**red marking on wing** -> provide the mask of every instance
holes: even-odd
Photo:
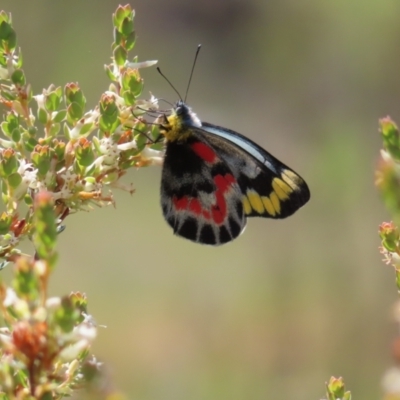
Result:
[[[173,199],[173,203],[176,210],[187,210],[198,216],[202,215],[206,220],[210,220],[219,225],[225,221],[227,214],[227,203],[225,197],[225,193],[229,191],[236,182],[235,178],[230,173],[225,175],[216,175],[214,178],[214,182],[216,186],[215,196],[216,204],[211,207],[211,210],[203,208],[198,198],[195,198],[186,196],[179,199],[175,197]]]
[[[215,192],[216,200],[216,205],[212,207],[212,218],[216,224],[222,224],[226,218],[227,212],[227,206],[225,198],[225,193],[230,190],[232,186],[236,181],[234,177],[230,174],[223,175],[217,175],[214,177],[214,181],[217,187],[216,194]]]
[[[219,190],[223,193],[230,189],[230,188],[236,181],[232,174],[227,174],[223,176],[221,175],[216,175],[214,178],[214,182]]]
[[[185,196],[179,199],[177,197],[173,197],[173,203],[176,210],[188,210],[192,212],[197,215],[200,215],[202,211],[202,207],[199,200],[197,198],[187,197]]]
[[[202,207],[200,201],[196,198],[192,198],[189,205],[189,210],[194,213],[194,214],[199,215],[202,213]]]
[[[183,197],[179,199],[175,197],[174,196],[173,201],[174,205],[177,210],[186,210],[189,202],[187,197]]]
[[[196,142],[191,145],[191,146],[195,153],[201,158],[205,161],[210,163],[214,163],[216,159],[216,153],[213,151],[214,150],[204,143],[200,142]]]
[[[224,222],[226,215],[226,203],[225,199],[223,195],[220,191],[216,191],[216,205],[212,207],[212,218],[216,224],[221,224]]]

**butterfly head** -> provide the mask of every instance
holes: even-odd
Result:
[[[191,109],[183,100],[179,100],[168,116],[164,114],[162,123],[160,125],[160,131],[165,137],[167,141],[179,141],[186,140],[190,136],[192,127],[201,127],[201,122],[195,113]]]

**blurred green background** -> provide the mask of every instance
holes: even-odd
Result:
[[[237,241],[219,248],[204,247],[175,237],[163,219],[159,204],[160,167],[131,171],[123,181],[134,183],[136,194],[116,192],[117,206],[71,216],[59,241],[60,264],[52,280],[52,294],[82,291],[88,295],[90,311],[101,326],[93,352],[104,362],[110,381],[131,398],[144,400],[225,399],[309,400],[322,398],[325,383],[331,375],[342,375],[356,398],[380,398],[380,377],[392,362],[390,347],[395,331],[390,312],[397,295],[392,270],[381,263],[377,230],[381,221],[389,220],[374,185],[374,171],[381,143],[378,133],[378,118],[389,115],[400,123],[400,43],[400,1],[241,0],[139,0],[131,4],[136,9],[137,53],[140,60],[157,59],[164,73],[184,94],[197,43],[203,44],[188,99],[200,118],[244,133],[300,173],[308,181],[312,195],[311,202],[287,221],[251,219],[245,232]],[[109,83],[102,66],[110,61],[112,34],[111,16],[119,1],[29,1],[1,0],[1,7],[12,14],[24,58],[25,70],[36,94],[51,83],[79,82],[92,109]],[[144,70],[145,91],[174,102],[177,96],[153,68]]]

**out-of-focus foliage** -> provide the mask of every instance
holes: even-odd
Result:
[[[327,388],[327,400],[351,400],[352,397],[350,392],[345,390],[345,386],[342,378],[338,378],[332,377],[326,386]]]
[[[145,169],[127,174],[123,182],[135,182],[135,196],[115,193],[118,207],[69,218],[66,229],[59,238],[60,258],[50,289],[53,294],[78,289],[90,296],[90,309],[103,328],[99,329],[94,352],[107,363],[112,380],[132,398],[149,399],[181,398],[202,399],[318,399],[323,395],[322,384],[330,375],[344,376],[355,398],[379,398],[381,374],[391,362],[389,348],[392,327],[388,310],[396,297],[391,270],[381,266],[376,228],[387,217],[374,185],[374,173],[380,142],[377,120],[386,114],[400,122],[399,102],[400,80],[399,23],[400,5],[398,0],[322,2],[318,0],[228,1],[149,0],[131,3],[136,10],[137,53],[141,59],[158,59],[161,69],[183,93],[197,43],[203,45],[187,100],[201,119],[237,130],[254,140],[300,173],[308,181],[313,196],[309,204],[292,218],[284,221],[250,220],[246,232],[233,244],[217,249],[197,246],[174,237],[162,219],[159,203],[159,168]],[[109,63],[110,14],[116,9],[118,1],[86,2],[21,2],[2,0],[2,7],[12,12],[25,62],[24,70],[38,93],[51,82],[58,86],[77,81],[84,92],[87,108],[92,108],[108,83],[101,65]],[[149,91],[173,103],[177,97],[154,70],[141,70],[146,83],[142,91],[145,98]]]
[[[390,222],[384,222],[380,225],[379,234],[382,240],[380,251],[383,254],[385,263],[393,266],[395,271],[397,289],[400,290],[400,235],[398,225],[400,222],[400,192],[399,188],[400,182],[400,134],[397,126],[388,116],[380,121],[381,131],[384,149],[381,152],[381,156],[378,165],[376,183],[382,195],[382,197],[388,209],[391,213],[396,223]],[[400,373],[399,369],[400,353],[399,349],[400,341],[400,336],[399,335],[393,340],[392,353],[396,364],[387,369],[383,377],[382,382],[385,400],[395,400],[400,399]],[[394,306],[393,319],[398,326],[400,321],[399,312],[400,301],[398,299],[395,308]]]

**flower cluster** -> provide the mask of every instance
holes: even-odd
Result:
[[[400,134],[396,124],[388,117],[380,119],[380,130],[383,140],[384,148],[381,152],[381,158],[380,158],[376,175],[376,183],[382,194],[385,203],[397,223],[400,221]],[[385,222],[380,225],[379,234],[382,240],[380,250],[384,257],[385,263],[393,265],[395,269],[397,286],[400,290],[400,235],[399,230],[395,223],[391,222]]]
[[[56,217],[60,223],[69,213],[90,208],[94,204],[102,206],[113,203],[112,188],[121,188],[133,193],[132,187],[123,186],[118,182],[128,168],[145,166],[160,162],[162,146],[158,126],[147,122],[145,118],[147,112],[157,110],[157,100],[152,96],[147,100],[139,99],[143,89],[143,81],[139,73],[139,68],[152,66],[156,61],[138,62],[137,58],[129,62],[128,54],[135,46],[134,12],[129,5],[118,7],[113,16],[114,36],[112,64],[104,66],[111,83],[109,89],[102,95],[97,106],[91,110],[86,110],[86,98],[77,83],[67,83],[64,88],[51,85],[40,94],[34,95],[22,69],[21,51],[17,47],[16,36],[10,15],[1,10],[0,15],[0,101],[8,110],[0,127],[4,137],[0,137],[0,179],[6,211],[0,217],[0,257],[11,261],[19,251],[17,247],[20,240],[32,236],[32,211],[35,195],[44,190],[52,194],[55,204]],[[20,217],[22,206],[28,206],[29,212]],[[36,102],[34,112],[30,105]]]
[[[50,192],[41,191],[36,195],[33,207],[33,223],[35,227],[33,238],[36,250],[36,257],[14,256],[13,280],[10,286],[0,282],[0,310],[4,325],[0,330],[0,392],[1,398],[58,398],[71,394],[74,389],[89,381],[89,377],[95,376],[99,366],[95,358],[89,355],[90,347],[97,334],[97,327],[87,310],[87,300],[84,294],[74,293],[67,296],[50,298],[47,297],[48,280],[57,260],[55,249],[57,234],[54,200]]]
[[[381,240],[380,252],[384,257],[384,263],[394,266],[397,287],[400,291],[400,231],[398,225],[400,221],[400,134],[397,125],[388,117],[380,120],[380,130],[383,140],[384,150],[381,150],[381,156],[378,166],[376,183],[381,192],[384,201],[388,209],[393,216],[395,222],[383,222],[379,228],[379,233]],[[400,399],[400,370],[399,366],[400,356],[400,337],[398,334],[392,345],[392,352],[395,364],[385,372],[382,381],[382,386],[384,394],[384,399]],[[394,321],[398,327],[400,320],[400,303],[398,302],[394,308]]]
[[[49,298],[42,302],[40,297],[41,291],[41,278],[46,269],[41,265],[42,261],[33,261],[21,256],[15,264],[15,279],[13,283],[13,288],[0,287],[0,298],[3,316],[6,321],[7,326],[2,328],[0,332],[1,355],[0,362],[0,382],[1,392],[11,398],[28,398],[32,396],[39,398],[51,393],[52,398],[70,395],[73,389],[80,387],[82,383],[87,381],[87,375],[91,369],[97,370],[99,366],[94,357],[88,357],[88,350],[97,333],[97,329],[92,319],[86,310],[86,299],[84,295],[76,293],[60,298]]]
[[[147,100],[139,99],[143,89],[143,81],[139,73],[139,68],[152,66],[154,61],[140,62],[136,59],[128,60],[128,53],[135,45],[134,12],[129,5],[118,7],[113,16],[114,36],[112,64],[104,66],[111,83],[93,110],[87,110],[85,96],[77,83],[67,83],[64,88],[51,85],[40,94],[34,95],[22,69],[21,51],[17,47],[16,34],[12,26],[12,16],[0,10],[0,104],[7,110],[0,126],[0,184],[5,210],[0,217],[0,270],[10,261],[13,265],[13,279],[10,286],[0,280],[0,315],[2,322],[0,329],[0,399],[58,399],[72,394],[73,390],[97,379],[100,364],[90,354],[90,347],[97,334],[97,327],[87,310],[87,300],[85,295],[78,293],[52,298],[47,297],[48,280],[56,265],[57,255],[55,248],[58,233],[62,230],[62,221],[72,212],[113,203],[112,188],[120,188],[132,192],[132,188],[124,186],[118,182],[128,168],[145,166],[160,162],[162,146],[158,126],[147,122],[145,117],[149,111],[157,110],[157,100],[152,96]],[[34,242],[35,256],[24,255],[17,247],[25,237]]]

